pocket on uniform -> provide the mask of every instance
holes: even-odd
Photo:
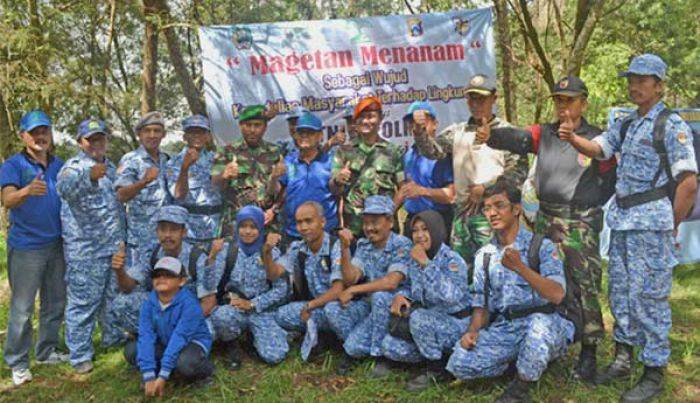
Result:
[[[672,286],[672,267],[661,256],[653,254],[647,254],[644,258],[646,265],[644,273],[642,295],[647,298],[656,299],[666,299],[670,294]]]

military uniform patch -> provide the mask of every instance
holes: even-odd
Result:
[[[688,139],[688,137],[686,133],[684,132],[679,132],[677,136],[679,143],[684,145],[687,143]]]
[[[448,265],[448,269],[453,272],[458,272],[459,268],[459,265],[455,262],[453,262]]]

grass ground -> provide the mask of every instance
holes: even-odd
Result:
[[[303,364],[296,346],[280,366],[270,367],[250,359],[244,360],[244,367],[236,372],[226,371],[223,361],[216,359],[217,368],[214,384],[206,388],[176,387],[169,386],[168,397],[180,401],[215,401],[239,399],[264,402],[277,401],[311,402],[322,401],[462,401],[491,402],[503,389],[508,379],[498,379],[475,382],[455,382],[434,386],[419,394],[412,394],[404,391],[404,383],[415,369],[397,370],[391,377],[380,380],[370,379],[368,375],[372,364],[368,361],[358,367],[347,378],[334,375],[334,368],[340,356],[337,351],[324,353],[315,362]],[[76,375],[67,364],[53,367],[33,367],[34,381],[20,388],[12,388],[9,369],[4,364],[0,372],[0,401],[37,402],[82,401],[142,401],[138,374],[128,368],[119,349],[104,350],[97,347],[95,370],[87,375]],[[673,311],[672,352],[664,395],[659,401],[700,401],[700,265],[678,267],[675,272],[671,302]],[[573,346],[567,357],[552,364],[532,394],[533,401],[556,402],[604,402],[617,401],[619,395],[628,385],[621,383],[605,387],[591,388],[570,380],[570,369],[579,348]],[[6,277],[4,242],[0,242],[0,332],[0,338],[3,343],[7,320],[9,292]],[[599,352],[598,358],[603,364],[611,358],[611,340],[608,336]],[[605,310],[606,327],[610,329],[612,319],[606,305]],[[638,365],[636,373],[640,375],[641,369]]]

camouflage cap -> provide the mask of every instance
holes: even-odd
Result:
[[[161,112],[157,111],[153,111],[145,114],[141,118],[134,127],[134,131],[138,132],[143,128],[150,125],[161,125],[164,129],[165,125],[164,119]]]
[[[265,111],[265,106],[260,104],[256,105],[246,106],[241,112],[239,116],[239,122],[256,119],[263,120],[267,121],[267,118],[264,113]]]
[[[621,72],[617,75],[620,77],[627,77],[632,74],[637,75],[649,75],[658,77],[661,80],[665,80],[665,77],[667,65],[660,57],[654,54],[643,54],[633,58],[627,71]]]
[[[155,216],[155,222],[159,222],[164,221],[182,225],[186,225],[188,217],[188,211],[184,207],[173,205],[168,205],[160,208],[157,212]]]
[[[197,114],[189,117],[183,120],[182,123],[183,130],[187,131],[188,129],[193,128],[201,128],[210,131],[210,123],[208,117],[201,115]]]
[[[365,199],[362,214],[377,215],[393,215],[395,207],[392,199],[387,196],[379,195],[369,196],[369,197]]]

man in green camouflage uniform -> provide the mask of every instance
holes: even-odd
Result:
[[[455,124],[446,128],[435,138],[419,132],[414,134],[414,140],[420,153],[428,158],[438,160],[452,156],[456,195],[454,220],[452,226],[451,247],[464,258],[470,268],[470,283],[474,253],[491,239],[492,233],[490,225],[481,212],[482,196],[485,188],[493,184],[501,177],[506,177],[519,187],[527,175],[528,163],[527,158],[511,152],[496,150],[476,140],[477,132],[485,127],[508,127],[508,123],[493,115],[493,106],[497,98],[495,80],[479,73],[470,79],[467,90],[467,102],[471,116],[469,121]]]
[[[399,186],[403,180],[402,151],[400,147],[381,138],[378,133],[383,117],[380,100],[375,97],[366,97],[359,102],[354,111],[353,118],[358,136],[351,140],[350,144],[340,146],[335,152],[332,167],[332,174],[329,184],[332,193],[340,197],[343,205],[342,214],[342,224],[345,228],[349,228],[357,239],[363,236],[362,227],[362,211],[365,198],[374,195],[385,195],[393,199]]]
[[[574,373],[577,378],[589,382],[594,380],[596,365],[596,346],[604,334],[602,315],[598,297],[601,289],[602,270],[599,249],[599,235],[603,222],[602,206],[612,195],[614,180],[614,159],[603,161],[592,160],[577,151],[567,142],[559,138],[559,134],[573,132],[588,139],[596,137],[601,131],[587,122],[582,115],[587,107],[587,89],[581,78],[571,76],[561,79],[552,89],[552,96],[558,120],[552,123],[532,126],[526,130],[513,128],[493,129],[483,138],[490,146],[523,154],[533,153],[538,156],[535,178],[535,184],[540,206],[535,221],[535,232],[544,234],[559,245],[564,255],[564,263],[572,278],[572,283],[567,285],[581,301],[583,327],[581,356]]]
[[[222,217],[222,229],[219,236],[232,236],[236,212],[245,205],[253,204],[265,210],[265,224],[269,229],[279,231],[280,224],[276,219],[276,214],[279,208],[276,191],[276,185],[283,153],[279,146],[265,141],[262,138],[266,131],[269,114],[263,105],[252,105],[244,108],[239,115],[239,124],[243,137],[217,151],[212,171],[212,181],[222,189],[222,197],[224,201],[224,209]]]

